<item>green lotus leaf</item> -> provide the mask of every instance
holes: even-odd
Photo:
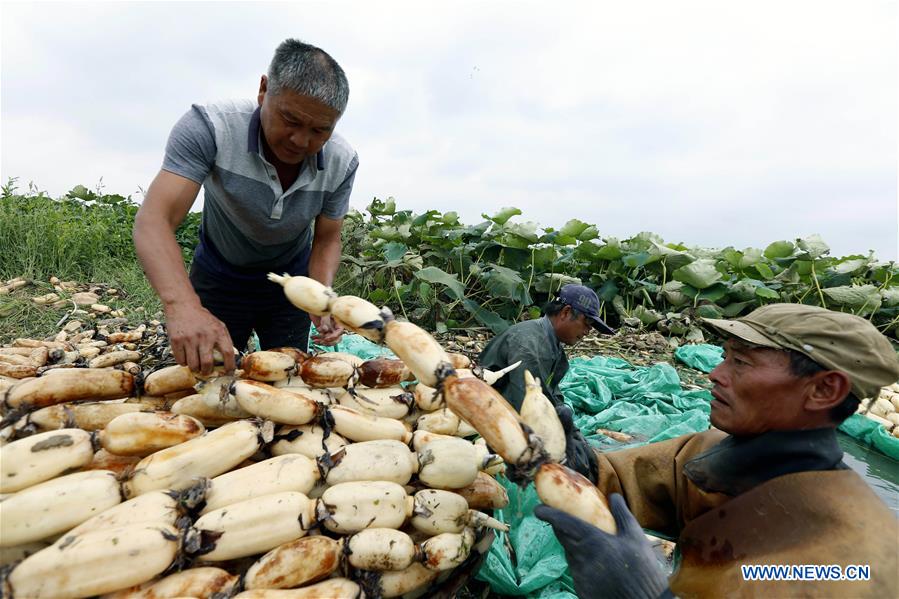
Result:
[[[815,234],[803,239],[797,239],[797,246],[808,258],[815,259],[819,258],[829,253],[830,249],[828,245],[823,240],[819,235]]]
[[[581,284],[581,279],[569,276],[559,273],[544,273],[535,280],[534,287],[539,293],[554,293],[567,284]]]
[[[619,287],[613,279],[607,279],[596,292],[599,299],[605,302],[611,301],[619,292]]]
[[[772,260],[792,257],[794,252],[795,247],[792,242],[783,240],[779,241],[775,241],[768,245],[764,252],[765,257]]]
[[[567,222],[559,231],[561,234],[577,238],[580,234],[590,227],[591,225],[577,219],[572,219]]]
[[[691,303],[693,298],[683,293],[684,283],[677,281],[669,281],[661,288],[661,292],[670,305],[678,307]]]
[[[694,261],[695,258],[687,252],[672,248],[663,244],[651,242],[650,254],[656,255],[660,256],[668,271],[673,271]]]
[[[752,265],[752,269],[753,267],[765,281],[769,281],[775,277],[775,274],[771,268],[766,264],[762,262],[757,263]]]
[[[606,260],[615,260],[623,255],[619,240],[613,237],[609,237],[604,240],[605,242],[594,254],[597,259]]]
[[[723,317],[723,312],[722,308],[714,304],[704,304],[697,307],[696,314],[702,318],[709,318],[714,319]]]
[[[389,197],[385,202],[376,198],[369,205],[367,209],[373,216],[392,215],[396,213],[396,205],[394,197]]]
[[[714,260],[704,258],[695,261],[676,270],[672,273],[672,277],[676,280],[692,286],[700,290],[709,287],[717,282],[722,278],[722,274],[716,269]]]
[[[636,305],[631,312],[631,316],[638,318],[643,325],[647,326],[651,326],[664,319],[663,315],[656,311],[651,309],[649,309],[642,305]]]
[[[470,313],[480,322],[491,329],[493,333],[497,334],[501,333],[509,327],[510,323],[497,314],[480,306],[477,302],[466,298],[462,303],[466,310]]]
[[[531,303],[531,299],[525,288],[525,282],[517,271],[495,264],[490,264],[491,268],[483,277],[484,284],[493,297],[499,297],[511,299],[519,303],[527,305]]]
[[[868,268],[870,261],[869,259],[860,257],[849,258],[845,258],[838,263],[831,267],[831,271],[837,274],[855,274]]]
[[[723,315],[727,318],[733,318],[748,312],[750,307],[754,307],[758,305],[756,301],[745,301],[741,302],[735,302],[729,304],[723,308]]]
[[[520,209],[513,207],[507,207],[502,209],[491,217],[486,214],[482,214],[481,216],[501,226],[505,224],[511,217],[523,214]]]
[[[899,306],[899,287],[889,288],[880,290],[882,301],[882,305],[890,307]]]
[[[624,264],[632,268],[636,268],[644,266],[651,263],[656,262],[661,260],[661,256],[657,254],[653,255],[646,251],[641,251],[641,252],[624,255],[621,259]]]
[[[768,299],[779,300],[781,296],[774,290],[764,286],[760,286],[755,289],[755,295],[762,298]]]
[[[389,242],[383,248],[383,254],[388,262],[396,262],[402,259],[405,254],[408,250],[408,248],[405,244],[396,242]]]
[[[734,268],[739,268],[743,257],[743,253],[731,247],[729,247],[722,250],[721,255],[722,259],[723,259]]]
[[[843,307],[847,307],[856,310],[864,308],[869,312],[878,309],[882,302],[882,297],[877,287],[873,285],[862,285],[860,286],[841,286],[822,289],[822,293],[830,302]]]
[[[749,301],[755,299],[755,290],[761,283],[760,281],[753,279],[743,279],[731,285],[730,296],[737,301]]]
[[[590,226],[583,230],[577,237],[578,240],[582,242],[591,240],[596,239],[599,235],[598,229],[594,225],[590,225]]]
[[[431,294],[433,289],[430,283],[426,281],[422,280],[419,285],[418,290],[419,297],[421,298],[422,302],[427,303],[431,302]]]
[[[761,250],[754,248],[745,248],[742,253],[742,257],[739,263],[739,268],[746,268],[752,266],[756,266],[763,260],[763,254]]]
[[[513,235],[524,239],[531,243],[537,243],[539,239],[539,235],[537,234],[538,224],[533,222],[528,222],[524,223],[513,223],[504,225],[503,229],[507,235]]]
[[[452,297],[456,299],[462,299],[464,296],[464,287],[455,274],[450,274],[435,266],[430,266],[414,272],[414,276],[418,279],[430,283],[437,283],[445,286]]]
[[[728,286],[721,283],[715,283],[715,284],[706,288],[701,290],[699,294],[699,300],[707,300],[714,303],[719,303],[720,299],[727,297],[729,289]]]

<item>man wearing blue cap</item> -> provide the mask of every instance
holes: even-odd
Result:
[[[524,373],[525,369],[541,381],[544,393],[555,405],[568,437],[568,465],[582,472],[596,471],[595,456],[573,423],[571,411],[565,404],[558,386],[570,366],[561,344],[574,345],[593,328],[602,333],[610,334],[614,332],[599,316],[600,302],[595,292],[586,286],[570,284],[562,287],[555,298],[545,306],[541,318],[518,323],[492,339],[479,357],[479,366],[491,370],[498,370],[521,360],[520,366],[493,385],[516,410],[520,410],[525,392]]]

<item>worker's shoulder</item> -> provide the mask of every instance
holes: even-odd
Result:
[[[247,133],[257,107],[253,101],[248,99],[238,100],[233,99],[194,103],[191,108],[179,124],[181,128],[190,131],[205,130],[214,132],[217,143],[233,137],[236,140],[242,140],[245,144],[247,137]]]
[[[724,432],[716,428],[712,427],[707,430],[696,433],[685,435],[685,437],[689,437],[689,440],[704,448],[708,448],[716,445],[725,439],[728,435]]]
[[[522,321],[511,326],[508,331],[520,334],[523,333],[544,332],[544,327],[542,323],[543,318],[536,318],[538,319],[533,319]]]
[[[539,319],[533,319],[520,322],[510,326],[493,338],[492,342],[507,343],[511,341],[534,337],[539,333],[542,333],[542,326]]]
[[[241,119],[249,120],[258,107],[258,103],[250,99],[222,99],[205,102],[197,103],[192,106],[201,109],[208,115],[215,115],[222,118]]]

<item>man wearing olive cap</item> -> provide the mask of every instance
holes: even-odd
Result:
[[[608,535],[576,518],[546,506],[537,507],[536,514],[551,524],[564,547],[579,596],[629,597],[796,596],[871,597],[896,596],[899,580],[899,531],[896,518],[860,477],[844,465],[834,429],[856,410],[861,398],[878,396],[880,388],[899,380],[899,360],[889,341],[868,321],[856,316],[803,305],[773,303],[736,320],[705,320],[705,325],[726,337],[724,361],[709,375],[713,386],[710,419],[716,429],[628,450],[598,454],[597,486],[609,498],[619,533]],[[870,566],[870,580],[744,580],[742,566],[754,565]],[[681,558],[671,578],[667,580],[655,562],[641,528],[651,529],[676,539]]]
[[[524,371],[528,371],[541,382],[544,393],[555,405],[566,431],[569,465],[579,470],[595,471],[596,461],[586,441],[573,424],[571,411],[565,404],[557,385],[568,371],[569,363],[562,345],[574,345],[593,329],[606,334],[615,332],[599,316],[600,301],[593,290],[583,285],[569,284],[561,288],[556,297],[545,306],[541,318],[518,323],[492,339],[480,356],[478,362],[481,367],[491,370],[498,370],[520,361],[520,366],[493,385],[516,410],[520,410],[525,393]]]

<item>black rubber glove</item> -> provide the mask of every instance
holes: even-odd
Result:
[[[546,505],[537,505],[534,515],[550,524],[565,551],[574,585],[579,597],[586,598],[599,596],[617,599],[657,599],[669,590],[667,578],[639,524],[629,510],[622,496],[614,493],[610,498],[610,507],[618,529],[617,535],[611,535],[578,518]]]
[[[564,404],[556,404],[556,411],[566,435],[566,458],[565,465],[583,475],[596,485],[598,477],[598,465],[596,455],[578,428],[573,423],[573,413],[570,407]]]

